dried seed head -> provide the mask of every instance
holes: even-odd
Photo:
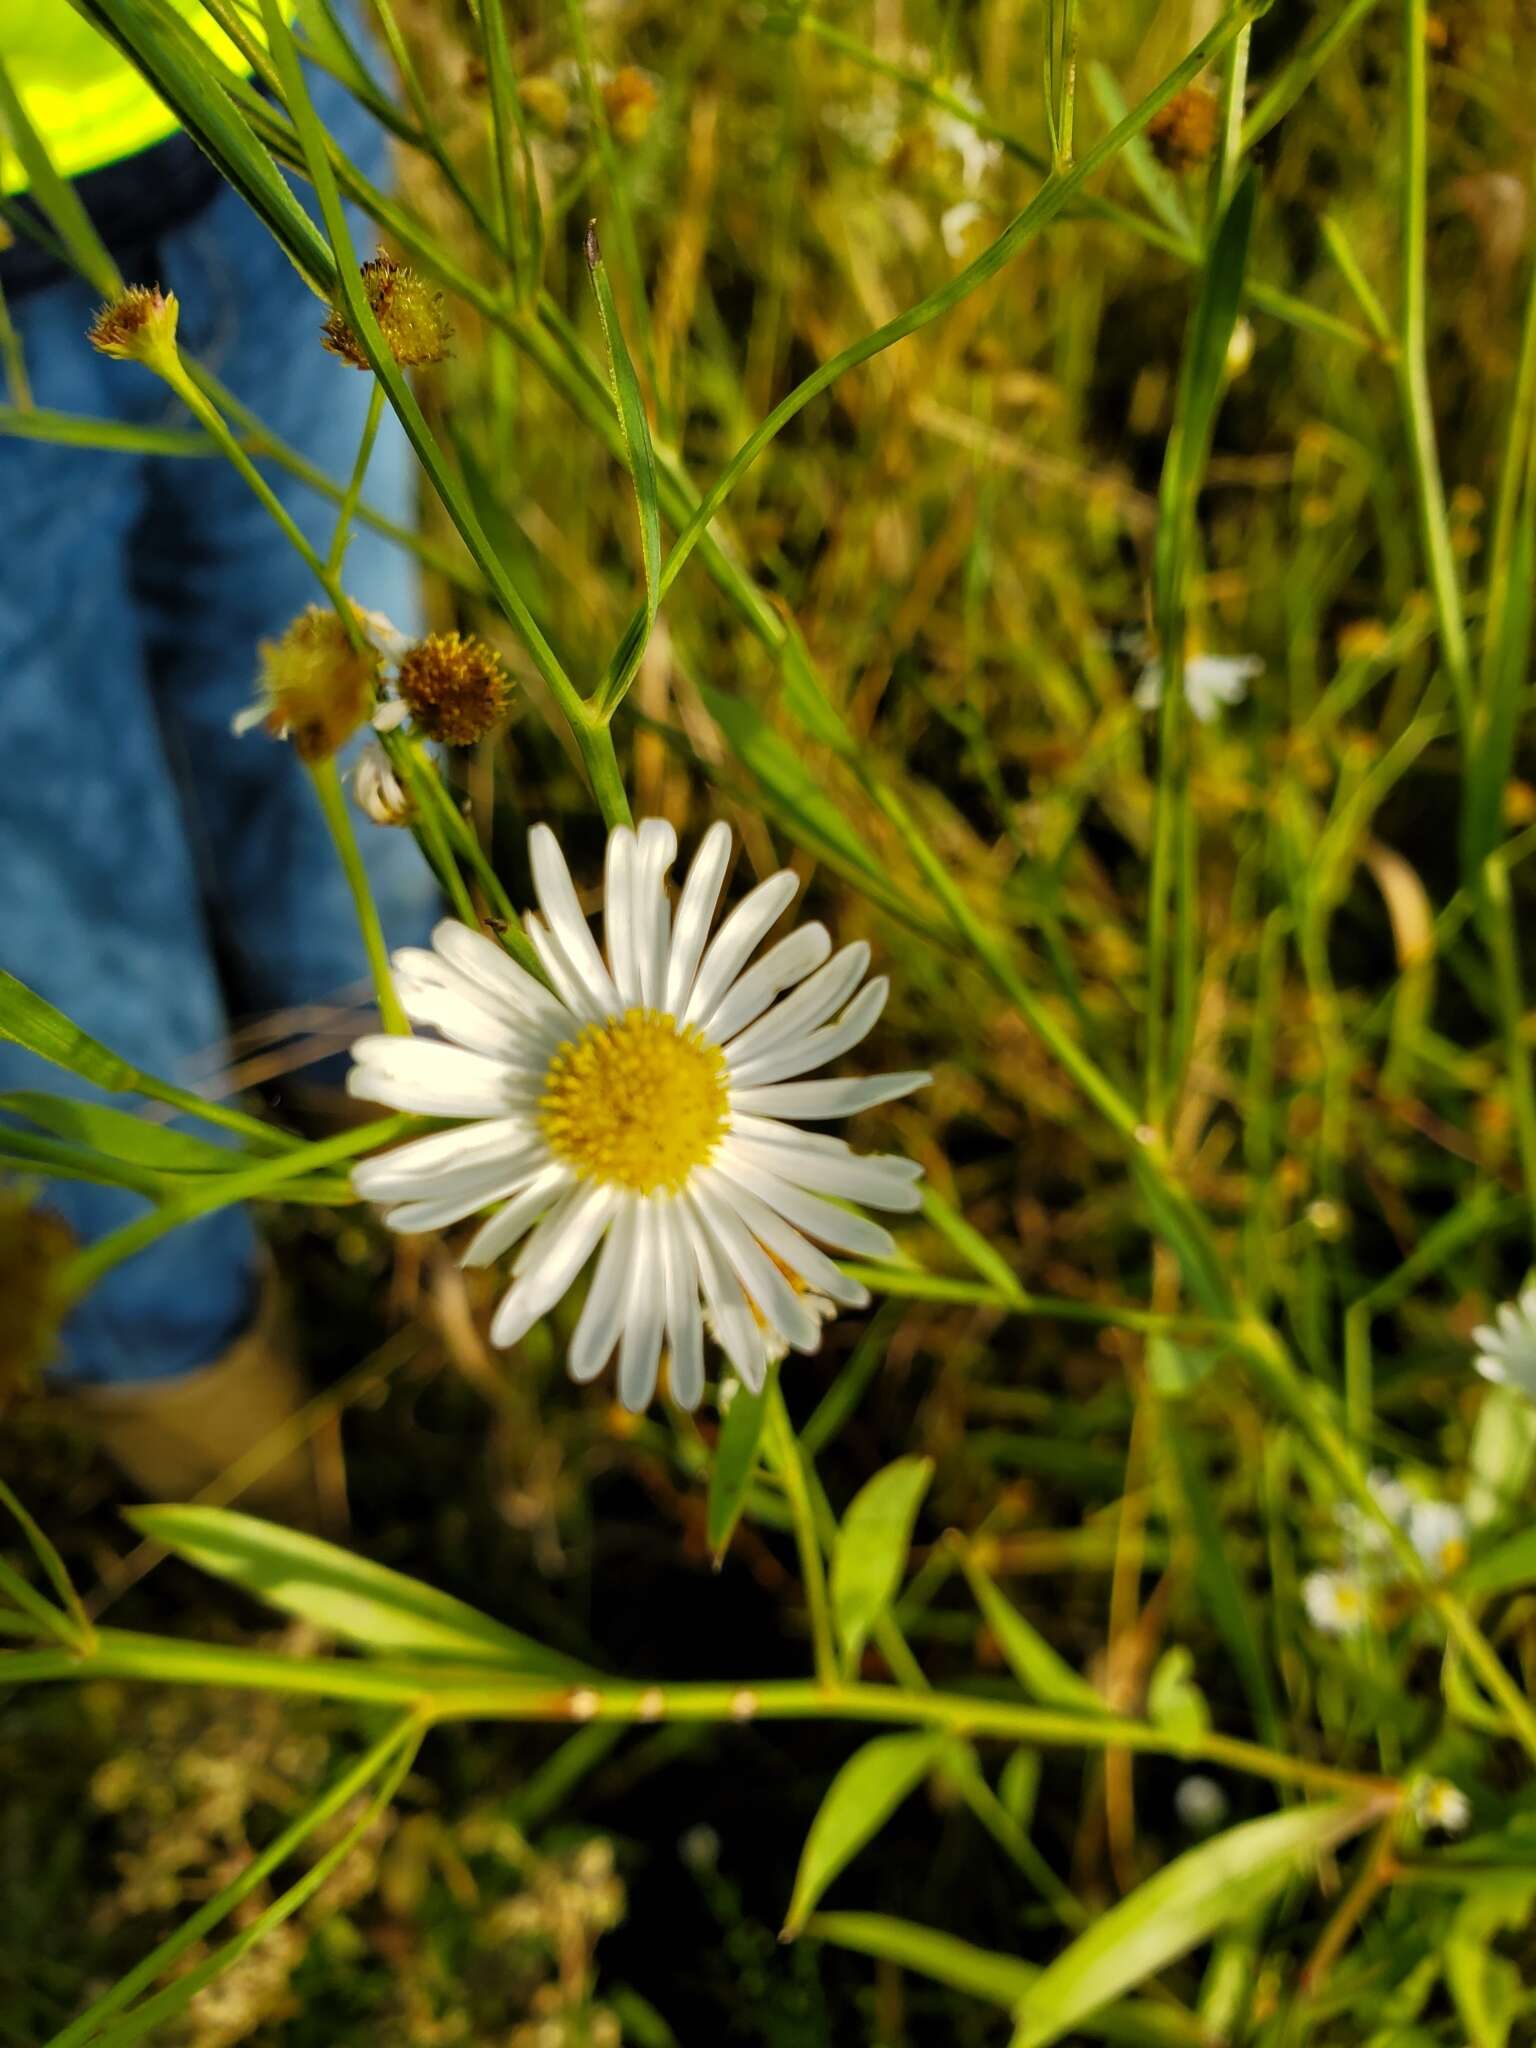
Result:
[[[437,363],[446,357],[452,330],[443,310],[443,294],[426,283],[415,271],[382,254],[363,263],[359,274],[372,312],[397,363],[407,368]],[[324,347],[355,367],[368,370],[370,362],[342,307],[335,308],[322,327]]]
[[[65,1304],[59,1282],[63,1264],[76,1246],[72,1231],[58,1214],[34,1206],[13,1190],[0,1189],[0,1300],[5,1304],[0,1323],[0,1405],[34,1384],[55,1353]]]
[[[399,826],[407,824],[415,813],[415,804],[400,780],[383,749],[373,743],[360,755],[353,779],[353,795],[358,805],[373,822],[382,826]]]
[[[496,653],[480,638],[451,632],[431,635],[414,646],[401,658],[396,679],[397,694],[409,707],[416,726],[427,738],[452,745],[471,745],[493,729],[505,709],[510,682]]]
[[[563,86],[552,77],[536,74],[521,81],[518,90],[523,109],[555,136],[563,134],[570,122],[570,99]]]
[[[1146,130],[1146,139],[1161,163],[1171,170],[1182,171],[1207,161],[1215,147],[1221,122],[1218,97],[1204,88],[1190,85],[1172,99],[1153,117]]]
[[[374,647],[354,648],[337,614],[313,605],[294,620],[279,639],[260,643],[260,722],[276,737],[290,739],[303,760],[318,761],[332,756],[369,716],[379,674],[380,659]]]
[[[625,66],[602,86],[603,105],[611,128],[618,140],[632,147],[643,139],[659,101],[658,89],[647,73],[634,66]]]
[[[168,353],[174,358],[179,303],[173,294],[164,294],[158,287],[132,286],[100,308],[87,334],[91,344],[100,352],[119,359],[136,360],[158,369]]]

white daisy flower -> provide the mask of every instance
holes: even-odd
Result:
[[[464,1264],[487,1265],[521,1242],[511,1285],[492,1318],[492,1343],[510,1347],[557,1304],[595,1254],[595,1271],[568,1352],[571,1377],[591,1381],[618,1347],[618,1398],[634,1411],[651,1401],[665,1344],[673,1399],[691,1409],[703,1394],[705,1320],[743,1382],[757,1391],[778,1348],[816,1352],[824,1324],[812,1298],[863,1307],[869,1296],[819,1248],[885,1260],[897,1249],[888,1232],[841,1201],[901,1212],[918,1208],[920,1167],[899,1157],[857,1155],[841,1139],[801,1128],[902,1097],[931,1078],[917,1071],[854,1079],[804,1078],[862,1041],[885,1007],[887,980],[865,982],[870,948],[860,940],[834,953],[825,927],[810,923],[752,958],[798,887],[788,870],[764,880],[710,933],[731,853],[730,828],[719,822],[705,834],[673,909],[664,881],[677,852],[673,828],[654,819],[609,835],[602,914],[607,957],[594,940],[554,834],[541,824],[529,836],[539,916],[526,925],[551,987],[523,972],[491,939],[450,920],[436,927],[432,950],[404,949],[394,960],[405,1011],[448,1042],[380,1035],[356,1043],[349,1092],[396,1109],[466,1121],[358,1164],[353,1185],[401,1232],[436,1230],[496,1205],[464,1252]]]
[[[1465,1513],[1454,1504],[1438,1501],[1420,1501],[1412,1503],[1406,1529],[1417,1553],[1434,1577],[1443,1578],[1452,1575],[1466,1561],[1468,1528]]]
[[[1467,1795],[1450,1781],[1425,1777],[1417,1780],[1412,1789],[1411,1800],[1413,1813],[1421,1827],[1453,1834],[1464,1832],[1471,1819],[1471,1805]]]
[[[1369,1619],[1369,1603],[1366,1590],[1359,1580],[1347,1573],[1321,1571],[1310,1574],[1303,1583],[1302,1594],[1307,1614],[1314,1627],[1324,1633],[1339,1636],[1358,1633],[1367,1626]]]
[[[1244,699],[1250,682],[1263,672],[1263,659],[1255,655],[1227,656],[1197,654],[1187,657],[1184,666],[1184,695],[1192,715],[1202,724],[1213,723],[1222,708],[1236,705]],[[1153,657],[1144,668],[1133,696],[1140,709],[1156,709],[1162,701],[1163,667],[1161,657]]]
[[[1475,1369],[1489,1381],[1511,1387],[1536,1402],[1536,1285],[1528,1286],[1515,1302],[1502,1305],[1496,1312],[1495,1324],[1478,1327],[1471,1335],[1477,1350]]]

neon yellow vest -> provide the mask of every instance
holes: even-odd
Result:
[[[0,0],[0,52],[27,113],[62,174],[73,177],[139,152],[174,132],[176,117],[117,50],[64,0]],[[232,68],[249,69],[196,0],[170,0],[202,39]],[[27,180],[0,124],[0,193],[22,190]]]

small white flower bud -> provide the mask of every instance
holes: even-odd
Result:
[[[369,745],[360,756],[353,778],[353,795],[358,805],[374,823],[383,826],[400,826],[408,823],[414,813],[414,804],[381,746]]]

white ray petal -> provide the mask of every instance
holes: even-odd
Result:
[[[502,1116],[528,1097],[527,1086],[512,1069],[479,1053],[422,1040],[378,1033],[358,1040],[352,1049],[355,1063],[348,1074],[347,1089],[352,1096],[418,1114],[452,1116]]]
[[[460,1126],[413,1139],[388,1151],[361,1160],[352,1168],[352,1186],[361,1198],[372,1201],[410,1199],[430,1192],[443,1176],[487,1160],[502,1160],[519,1150],[533,1134],[525,1119],[504,1117]]]
[[[397,965],[394,985],[411,1023],[435,1029],[451,1042],[496,1059],[509,1067],[532,1074],[542,1072],[560,1041],[561,1033],[528,1017],[509,1018],[466,991],[461,980],[454,987],[412,972],[401,972]],[[573,1020],[564,1019],[567,1034]]]
[[[756,887],[720,926],[706,951],[698,969],[683,1017],[686,1023],[699,1023],[712,1013],[757,946],[797,892],[800,883],[792,871],[782,870]]]
[[[431,934],[434,951],[455,971],[505,1009],[511,1018],[526,1017],[544,1022],[554,1029],[568,1028],[568,1014],[556,996],[512,960],[494,940],[453,919],[443,919]]]
[[[572,1180],[570,1170],[558,1161],[541,1171],[527,1187],[487,1220],[460,1255],[461,1266],[472,1267],[488,1265],[508,1250],[564,1195]]]
[[[732,1067],[776,1047],[787,1039],[804,1035],[834,1013],[850,997],[867,971],[871,951],[865,942],[857,941],[839,951],[788,997],[724,1047]]]
[[[530,913],[524,918],[525,929],[543,968],[569,1014],[574,1016],[578,1027],[582,1022],[602,1022],[611,1013],[600,1004],[575,969],[558,940],[536,913]]]
[[[862,1155],[849,1151],[839,1156],[795,1148],[794,1144],[768,1145],[732,1133],[728,1147],[736,1156],[811,1192],[863,1203],[882,1210],[907,1213],[921,1207],[920,1170],[913,1172],[913,1163],[893,1155]]]
[[[776,944],[739,977],[700,1028],[721,1045],[760,1016],[781,993],[794,987],[826,961],[831,951],[831,940],[825,926],[815,921],[797,929]]]
[[[661,819],[643,820],[638,829],[639,881],[635,897],[636,934],[635,939],[643,1004],[653,1009],[665,1009],[670,945],[671,910],[664,880],[676,856],[677,842],[673,826]]]
[[[665,1318],[665,1279],[655,1204],[650,1198],[637,1203],[638,1224],[623,1331],[621,1335],[617,1384],[620,1403],[633,1413],[646,1408],[655,1392]]]
[[[932,1075],[921,1070],[839,1080],[793,1081],[731,1091],[732,1106],[747,1113],[812,1120],[842,1117],[901,1097],[931,1082]]]
[[[506,1171],[493,1179],[483,1174],[478,1184],[465,1182],[454,1188],[441,1188],[429,1198],[411,1201],[385,1210],[383,1220],[391,1230],[403,1234],[416,1234],[443,1229],[484,1209],[492,1203],[516,1196],[536,1178],[538,1167],[526,1166]]]
[[[555,1212],[545,1218],[518,1258],[519,1277],[500,1303],[491,1321],[490,1341],[503,1349],[516,1343],[567,1291],[596,1245],[618,1206],[619,1192],[612,1187],[589,1184],[580,1186]]]
[[[641,999],[635,940],[634,889],[637,860],[634,832],[626,827],[617,827],[610,833],[605,858],[603,925],[608,967],[621,1007],[635,1006]]]
[[[823,1326],[749,1232],[734,1207],[709,1200],[701,1190],[692,1196],[707,1230],[715,1237],[748,1297],[764,1321],[794,1349],[811,1354],[819,1348]]]
[[[669,1390],[672,1400],[685,1411],[692,1411],[699,1404],[704,1388],[703,1332],[697,1267],[676,1201],[666,1200],[658,1204],[657,1214],[665,1289],[667,1338],[670,1353]]]
[[[607,1363],[624,1325],[640,1208],[638,1197],[621,1201],[602,1248],[568,1352],[566,1369],[573,1380],[583,1384],[597,1377]]]
[[[622,1006],[582,910],[564,856],[552,830],[542,823],[530,829],[529,844],[535,890],[550,932],[601,1015],[611,1014]]]
[[[889,994],[889,980],[882,975],[866,985],[833,1026],[790,1038],[764,1050],[738,1067],[732,1062],[732,1088],[755,1086],[801,1075],[830,1063],[861,1043],[878,1020]]]
[[[845,1276],[821,1250],[813,1245],[789,1223],[741,1183],[707,1169],[697,1176],[698,1185],[715,1199],[734,1208],[751,1234],[813,1290],[854,1309],[867,1306],[871,1296],[862,1284]]]
[[[730,1266],[711,1235],[705,1230],[697,1205],[686,1194],[678,1199],[679,1210],[695,1261],[717,1339],[741,1380],[754,1394],[761,1391],[767,1372],[767,1353],[763,1333]]]
[[[882,1260],[897,1258],[897,1244],[887,1231],[867,1217],[842,1208],[784,1180],[742,1156],[728,1142],[712,1162],[714,1169],[746,1188],[811,1237],[840,1252]]]
[[[664,1009],[680,1017],[691,994],[694,978],[707,939],[731,853],[732,837],[729,826],[719,820],[706,832],[691,863],[678,904],[669,953]]]

